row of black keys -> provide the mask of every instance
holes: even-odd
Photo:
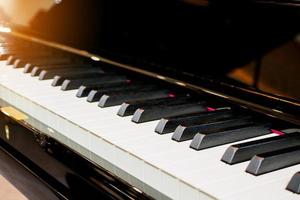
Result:
[[[159,93],[154,85],[148,85],[144,86],[131,84],[125,76],[113,75],[108,75],[99,69],[87,69],[87,66],[78,65],[79,67],[72,65],[54,65],[40,66],[31,65],[32,67],[28,68],[29,64],[25,61],[21,66],[22,60],[17,57],[11,56],[8,60],[8,64],[14,64],[15,68],[24,67],[24,73],[29,73],[33,76],[39,75],[41,80],[54,78],[52,85],[55,86],[62,85],[62,90],[79,88],[77,95],[79,97],[83,97],[87,96],[87,101],[92,102],[99,101],[102,107],[114,105],[118,105],[127,100],[131,100],[131,103],[123,103],[117,115],[124,116],[134,115],[132,120],[138,123],[159,119],[163,117],[175,116],[174,117],[161,119],[155,131],[161,134],[174,132],[172,139],[180,142],[192,139],[191,147],[198,150],[255,137],[269,133],[271,123],[255,123],[249,114],[238,114],[229,109],[224,109],[211,112],[203,112],[206,107],[204,102],[192,101],[190,97],[184,96],[178,97],[170,96],[167,90],[165,92]],[[230,150],[237,147],[235,146],[230,149],[224,154],[223,161],[233,164],[249,159],[257,153],[261,153],[271,151],[278,149],[296,145],[300,143],[289,142],[295,137],[289,137],[285,143],[281,140],[275,141],[282,145],[272,145],[268,140],[266,145],[264,142],[261,151],[253,151],[259,149],[254,145],[247,151],[247,155],[241,156],[240,151],[236,151]],[[250,163],[248,171],[257,175],[265,173],[267,169],[264,165],[254,166],[255,160]],[[105,101],[111,103],[107,104],[103,103],[103,99],[109,99],[108,94],[115,94],[115,101]],[[151,94],[151,100],[141,100],[145,97],[138,92],[141,92],[146,95]],[[139,101],[134,101],[133,94],[139,99]],[[67,88],[66,85],[72,85],[72,88]],[[120,94],[124,94],[124,98],[120,98]],[[89,74],[84,79],[83,74]],[[95,75],[95,80],[89,75]],[[272,171],[277,168],[273,165]],[[159,96],[152,96],[156,94]]]
[[[69,58],[52,58],[41,56],[12,56],[8,57],[8,64],[13,64],[15,68],[24,67],[24,73],[31,73],[32,76],[39,76],[41,80],[54,79],[52,85],[55,86],[62,86],[61,90],[79,89],[76,97],[87,97],[87,102],[94,102],[99,101],[99,106],[103,107],[123,104],[119,110],[118,115],[123,116],[133,115],[132,121],[139,123],[159,119],[163,117],[160,121],[155,131],[161,134],[165,134],[174,132],[172,139],[179,142],[193,139],[190,147],[199,150],[262,135],[269,133],[271,123],[259,122],[255,122],[250,115],[234,112],[230,109],[221,107],[215,111],[205,112],[207,105],[205,102],[198,101],[185,95],[180,95],[176,96],[168,90],[164,89],[159,89],[154,85],[148,85],[134,84],[124,76],[117,75],[113,73],[106,73],[101,70],[79,62],[75,63]],[[300,162],[298,158],[300,141],[300,134],[296,132],[279,137],[274,137],[252,142],[232,146],[227,149],[222,159],[226,163],[233,164],[252,159],[246,171],[258,175],[296,164]],[[122,103],[126,101],[130,101],[130,103]]]

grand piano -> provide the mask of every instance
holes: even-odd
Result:
[[[25,3],[18,1],[5,2],[22,9],[10,17],[8,8],[4,6],[0,13],[2,24],[0,28],[0,173],[11,182],[29,199],[171,199],[238,200],[256,199],[295,200],[300,198],[300,77],[300,2],[296,0],[248,0],[244,1],[196,0],[64,0],[49,1],[37,8],[42,1],[31,0]],[[34,9],[29,9],[31,3]]]

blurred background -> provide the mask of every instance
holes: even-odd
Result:
[[[51,8],[55,2],[59,1],[49,0],[0,0],[0,5],[1,11],[0,9],[1,16],[0,14],[2,21],[4,17],[6,19],[8,18],[16,24],[21,25],[28,25],[33,16],[41,9],[47,10]]]

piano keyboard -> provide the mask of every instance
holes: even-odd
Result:
[[[97,66],[75,56],[27,42],[10,39],[1,43],[2,52],[0,66],[0,99],[48,127],[47,134],[73,149],[88,159],[113,173],[147,194],[157,199],[220,199],[224,200],[257,199],[291,200],[299,199],[300,187],[300,156],[300,130],[290,125],[278,122],[224,102],[219,102],[213,98],[182,92],[181,90],[147,80],[139,79],[129,73],[123,73],[103,64]]]

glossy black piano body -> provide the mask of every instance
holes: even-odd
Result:
[[[211,74],[221,76],[232,68],[244,65],[259,57],[295,36],[299,31],[297,26],[299,11],[296,3],[288,6],[279,4],[257,3],[250,1],[243,2],[231,1],[215,1],[207,2],[207,5],[197,5],[180,0],[154,1],[146,0],[142,1],[134,0],[127,1],[117,0],[110,1],[106,0],[90,0],[88,4],[84,1],[74,2],[70,0],[66,0],[44,13],[38,14],[30,23],[32,29],[44,34],[44,37],[96,53],[100,53],[120,61],[138,65],[152,71],[161,69],[161,73],[168,70],[162,69],[170,65],[173,71],[178,71],[177,77],[182,72],[191,73],[195,75]],[[86,31],[92,27],[94,31]],[[195,1],[194,3],[203,1]]]
[[[235,1],[177,1],[146,1],[131,0],[126,2],[119,0],[108,1],[104,0],[99,1],[93,0],[87,4],[82,0],[74,4],[71,0],[66,0],[44,13],[37,14],[30,24],[32,29],[44,38],[56,41],[94,53],[99,54],[106,58],[125,64],[132,65],[144,70],[175,78],[182,81],[196,85],[208,86],[221,92],[225,90],[233,95],[242,89],[244,95],[237,94],[238,98],[242,98],[246,101],[255,101],[268,107],[273,98],[266,98],[267,104],[262,103],[257,99],[265,100],[265,95],[260,95],[265,89],[261,89],[258,93],[252,91],[256,87],[256,83],[245,85],[228,77],[230,71],[253,62],[255,66],[252,73],[253,79],[257,79],[261,70],[257,70],[264,61],[264,55],[292,40],[300,33],[297,24],[299,20],[299,3],[292,1],[247,1],[242,3]],[[288,113],[298,113],[298,109],[289,106],[289,104],[281,105],[285,100],[274,103],[271,107],[281,110],[288,109]],[[87,31],[89,27],[93,27],[93,31]],[[298,101],[296,96],[291,98]],[[296,68],[299,63],[295,63]]]

